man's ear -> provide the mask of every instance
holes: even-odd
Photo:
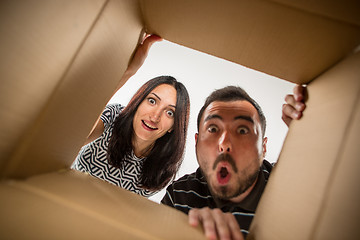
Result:
[[[266,149],[267,139],[268,141],[267,137],[264,137],[263,139],[262,148],[263,158],[265,158],[266,153]]]
[[[195,143],[197,143],[198,133],[195,133]]]

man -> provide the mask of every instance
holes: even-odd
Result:
[[[208,239],[243,239],[247,234],[258,203],[263,192],[272,168],[271,164],[264,159],[267,139],[265,135],[266,123],[265,117],[259,105],[242,89],[238,87],[230,86],[215,91],[208,97],[198,116],[198,132],[195,136],[196,144],[196,154],[199,167],[196,172],[185,176],[174,182],[168,187],[162,203],[173,207],[189,215],[189,225],[196,226],[201,223]],[[294,95],[288,95],[285,99],[287,103],[283,107],[283,120],[288,126],[292,119],[299,119],[305,107],[303,102],[305,89],[297,85],[294,89]]]
[[[263,161],[267,140],[264,136],[266,124],[260,108],[246,93],[242,96],[243,89],[239,95],[235,92],[235,97],[226,93],[217,95],[213,93],[207,100],[198,117],[198,129],[199,133],[195,135],[197,156],[200,167],[197,172],[183,177],[168,187],[167,192],[162,202],[189,214],[189,223],[194,226],[202,223],[207,237],[214,239],[218,236],[223,239],[243,239],[238,223],[239,221],[243,234],[247,233],[257,205],[264,188],[272,166],[267,161]],[[283,114],[282,118],[288,126],[292,119],[298,119],[302,117],[302,112],[305,108],[304,99],[306,90],[301,86],[295,86],[293,95],[287,95],[283,107]],[[146,35],[139,45],[129,66],[134,73],[140,68],[144,61],[152,44],[163,39],[155,35]],[[231,131],[231,126],[235,126],[235,132],[242,136],[252,135],[252,139],[242,142]],[[229,122],[224,120],[230,118],[232,113],[241,113]],[[209,123],[215,120],[219,121],[208,127]],[[236,122],[244,123],[236,127]],[[209,137],[214,133],[215,137]],[[256,113],[251,106],[255,107]]]

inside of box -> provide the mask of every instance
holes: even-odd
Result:
[[[2,9],[8,8],[8,13],[1,16],[1,23],[8,41],[2,46],[7,57],[1,59],[5,74],[1,97],[3,103],[1,134],[1,176],[21,178],[69,167],[86,138],[92,126],[108,100],[126,68],[133,51],[136,46],[143,27],[138,3],[130,1],[96,1],[86,4],[80,1],[69,3],[37,1],[34,3],[2,3]]]
[[[270,239],[313,239],[336,238],[352,238],[360,233],[355,223],[360,219],[360,208],[358,204],[360,193],[356,184],[359,179],[355,169],[360,165],[358,160],[359,150],[356,146],[355,136],[360,133],[359,128],[360,67],[360,52],[350,57],[322,75],[308,86],[309,98],[307,102],[307,108],[301,121],[292,123],[279,160],[269,181],[260,203],[250,232],[254,234],[249,239],[265,239],[269,236],[274,236]],[[293,221],[286,221],[289,219],[297,219]],[[342,232],[338,230],[341,225]]]
[[[106,204],[124,196],[132,198],[129,193],[113,194],[109,186],[86,176],[74,176],[68,171],[63,174],[56,172],[69,167],[92,126],[114,90],[131,57],[143,29],[176,43],[216,56],[295,83],[309,83],[309,100],[306,116],[291,127],[278,164],[270,180],[251,230],[255,239],[322,239],[328,236],[356,236],[360,234],[356,226],[360,218],[358,204],[360,194],[355,185],[359,179],[356,173],[359,151],[355,141],[359,131],[359,54],[353,55],[353,50],[360,42],[360,23],[357,11],[360,3],[348,1],[340,6],[336,1],[318,1],[314,3],[297,1],[231,0],[225,4],[217,0],[177,1],[156,0],[152,1],[114,1],[98,0],[89,2],[75,1],[67,2],[39,0],[35,2],[4,1],[0,3],[0,33],[2,37],[0,65],[1,80],[0,97],[1,110],[0,143],[1,208],[3,213],[1,231],[9,234],[18,233],[18,224],[23,226],[24,233],[51,235],[55,233],[67,234],[51,218],[55,216],[75,233],[73,226],[92,228],[100,221],[105,226],[88,232],[97,235],[106,228],[110,235],[120,233],[130,238],[164,238],[160,225],[151,225],[158,213],[171,227],[178,223],[170,222],[166,214],[174,211],[163,206],[154,207],[153,203],[135,196],[133,204],[128,202],[131,210],[139,207],[148,214],[141,227],[150,224],[149,232],[130,232],[126,229],[139,227],[128,219],[115,216],[111,211],[117,204],[107,210]],[[182,233],[201,237],[185,224],[184,217],[175,217],[175,221],[183,221]],[[51,215],[38,215],[45,208]],[[100,209],[92,211],[95,202]],[[95,193],[102,193],[100,201]],[[74,193],[84,193],[80,198]],[[339,221],[343,231],[338,231]]]
[[[257,0],[253,1],[241,0],[231,0],[224,4],[220,4],[217,0],[179,1],[154,0],[156,1],[140,1],[146,28],[149,32],[154,32],[171,41],[242,65],[289,81],[302,84],[309,82],[334,65],[359,44],[360,36],[358,30],[360,23],[359,17],[353,9],[359,9],[359,3],[348,1],[340,4],[335,1],[319,1],[315,2],[291,1],[286,0],[280,1]]]

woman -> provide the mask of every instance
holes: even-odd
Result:
[[[181,164],[187,132],[190,102],[186,87],[171,76],[162,76],[150,80],[137,91],[126,107],[119,104],[113,104],[106,107],[97,123],[88,138],[88,142],[80,151],[71,168],[82,171],[126,189],[147,197],[151,196],[164,187],[175,175]],[[121,85],[140,68],[150,46],[153,42],[159,40],[152,36],[144,41],[137,51],[120,84]]]

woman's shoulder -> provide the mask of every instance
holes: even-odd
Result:
[[[107,104],[104,110],[104,112],[109,111],[118,112],[120,113],[125,107],[125,106],[119,103],[109,103],[111,104]]]
[[[100,117],[103,122],[105,126],[111,125],[125,107],[124,105],[117,103],[113,103],[106,105],[106,106],[103,112]]]

